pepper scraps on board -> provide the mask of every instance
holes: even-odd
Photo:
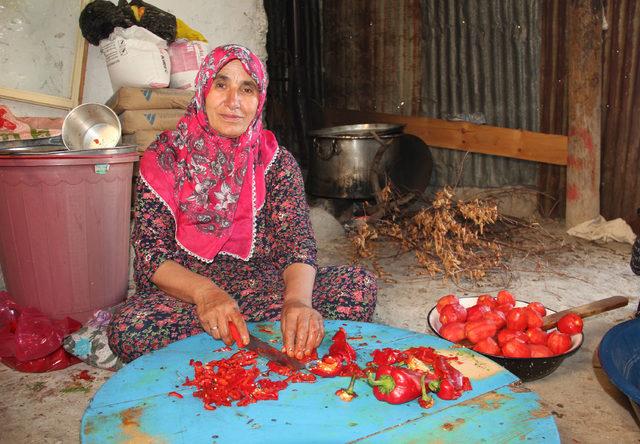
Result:
[[[356,375],[352,375],[349,386],[345,389],[338,389],[335,393],[342,401],[349,402],[353,400],[357,395],[354,390],[355,383],[356,379]]]
[[[193,396],[200,398],[206,410],[214,410],[220,406],[230,406],[234,401],[238,407],[264,400],[278,400],[279,392],[292,383],[314,383],[317,376],[327,378],[346,375],[351,378],[348,387],[338,389],[335,393],[342,401],[351,402],[357,395],[354,388],[357,380],[362,379],[368,382],[376,399],[393,404],[400,404],[416,400],[422,408],[429,408],[434,405],[434,399],[429,392],[435,393],[440,399],[447,400],[457,399],[466,391],[472,389],[469,379],[450,364],[458,358],[441,355],[430,347],[414,347],[404,350],[385,348],[373,350],[364,370],[356,363],[356,352],[347,341],[346,331],[341,327],[335,334],[328,352],[309,369],[310,373],[303,371],[295,371],[271,361],[267,363],[268,373],[261,373],[256,366],[258,353],[242,349],[226,359],[214,360],[207,363],[191,360],[194,371],[194,379],[186,378],[184,385],[196,387]],[[271,373],[285,376],[283,380],[272,380],[266,377]],[[177,392],[170,392],[169,396],[179,397]]]

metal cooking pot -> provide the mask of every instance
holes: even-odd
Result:
[[[107,106],[94,103],[87,103],[78,106],[71,110],[64,119],[61,136],[52,137],[0,142],[0,151],[10,149],[14,152],[31,150],[35,147],[50,146],[64,146],[69,150],[103,149],[117,147],[121,137],[121,124],[116,114]]]
[[[363,199],[372,197],[374,192],[370,179],[374,159],[382,143],[389,145],[381,159],[379,167],[380,171],[386,171],[388,166],[395,163],[395,158],[399,153],[398,145],[402,134],[403,125],[377,124],[360,124],[326,128],[310,132],[312,139],[312,150],[309,157],[309,171],[307,183],[307,191],[312,194],[325,197]]]

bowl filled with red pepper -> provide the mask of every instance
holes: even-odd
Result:
[[[472,349],[486,356],[516,375],[523,381],[530,381],[542,378],[554,372],[566,358],[577,352],[583,342],[582,325],[582,318],[573,313],[562,317],[556,329],[550,329],[545,320],[545,316],[556,313],[539,302],[530,302],[518,300],[506,290],[501,290],[496,297],[486,294],[475,297],[463,297],[459,298],[454,295],[443,296],[429,312],[428,319],[429,326],[439,337]]]

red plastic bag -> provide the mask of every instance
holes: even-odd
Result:
[[[39,373],[60,370],[80,362],[81,360],[65,351],[61,346],[56,351],[44,357],[23,362],[19,361],[14,357],[1,358],[1,362],[13,369],[22,372]]]
[[[2,362],[10,367],[20,371],[29,372],[44,372],[62,369],[79,362],[77,358],[65,352],[61,345],[65,336],[76,331],[81,327],[80,323],[68,317],[62,320],[53,320],[36,309],[31,307],[22,309],[10,299],[7,292],[0,292],[0,357]]]
[[[0,357],[11,356],[15,356],[15,347],[14,334],[17,324],[17,319],[19,315],[19,311],[18,307],[9,297],[8,293],[5,291],[0,291]]]
[[[15,356],[18,361],[26,361],[41,358],[50,354],[60,347],[65,336],[65,330],[63,326],[48,317],[35,308],[26,308],[19,316],[15,332]]]

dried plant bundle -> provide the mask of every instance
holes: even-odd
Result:
[[[423,272],[434,277],[439,275],[457,282],[464,277],[477,281],[485,277],[488,271],[502,265],[502,249],[497,243],[482,238],[485,228],[496,223],[499,217],[497,206],[493,201],[477,199],[466,202],[454,199],[453,188],[445,187],[436,193],[431,205],[423,208],[412,214],[402,211],[393,201],[393,194],[388,184],[379,194],[379,206],[385,211],[378,210],[379,218],[364,218],[358,221],[350,238],[357,256],[361,258],[375,258],[375,241],[383,239],[388,239],[399,244],[403,251],[414,251],[419,269]]]

